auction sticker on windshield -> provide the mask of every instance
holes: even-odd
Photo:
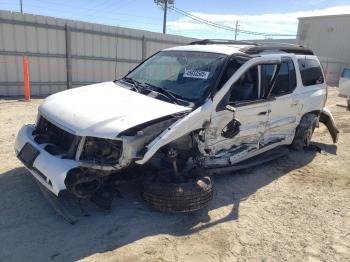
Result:
[[[208,79],[208,77],[210,73],[211,72],[206,71],[194,70],[189,70],[185,69],[185,71],[183,77],[189,78],[193,78]]]

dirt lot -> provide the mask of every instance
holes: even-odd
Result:
[[[23,123],[35,121],[37,107],[42,100],[33,99],[31,103],[14,100],[0,100],[0,158],[2,162],[0,166],[0,261],[107,261],[345,261],[350,259],[350,113],[345,106],[346,100],[338,97],[333,89],[328,104],[334,115],[341,133],[339,143],[333,146],[329,135],[323,126],[315,132],[314,140],[323,151],[319,153],[315,151],[293,152],[286,156],[263,166],[228,175],[215,177],[216,189],[214,200],[208,209],[189,215],[168,215],[150,211],[141,199],[137,183],[125,184],[121,189],[122,198],[116,198],[111,212],[102,211],[87,201],[79,203],[70,198],[66,200],[70,209],[79,219],[78,224],[72,226],[61,219],[44,199],[32,177],[15,157],[13,150],[13,145],[16,133]]]

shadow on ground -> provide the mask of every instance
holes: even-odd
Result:
[[[336,106],[341,107],[347,109],[347,111],[350,111],[350,109],[347,105],[337,104],[336,105]]]
[[[79,222],[73,226],[69,224],[57,215],[42,196],[33,179],[24,168],[17,168],[0,175],[0,234],[1,238],[0,251],[0,261],[74,261],[96,253],[101,253],[119,248],[143,238],[160,234],[167,234],[181,236],[191,234],[224,222],[235,220],[239,217],[239,205],[253,193],[291,171],[308,164],[316,155],[317,151],[307,151],[303,152],[292,152],[288,155],[263,166],[248,169],[228,175],[219,175],[215,177],[215,196],[208,209],[189,214],[162,214],[149,210],[140,196],[140,185],[135,182],[123,185],[120,189],[123,198],[116,198],[113,203],[113,208],[111,212],[102,211],[87,200],[79,204],[74,198],[66,198],[67,207],[73,214],[79,218]],[[226,216],[218,220],[211,220],[207,212],[224,206],[229,208]],[[317,146],[326,148],[326,145],[320,144]]]

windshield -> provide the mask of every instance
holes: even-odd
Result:
[[[193,101],[202,97],[208,89],[214,82],[218,75],[226,55],[221,54],[200,52],[184,51],[163,51],[156,54],[127,75],[127,77],[141,84],[152,85],[162,89],[168,91],[181,98]]]

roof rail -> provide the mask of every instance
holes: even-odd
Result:
[[[287,43],[269,42],[262,42],[264,43],[257,42],[241,41],[222,39],[203,39],[205,40],[200,40],[189,43],[189,45],[207,45],[212,44],[235,45],[246,45],[246,47],[241,48],[240,51],[245,53],[249,55],[258,54],[265,51],[293,53],[295,54],[310,55],[314,55],[313,51],[300,45],[291,44]]]
[[[257,40],[253,42],[259,44],[257,45],[272,46],[296,46],[303,47],[302,45],[298,45],[293,43],[277,42],[278,41],[274,42],[267,42],[269,41],[260,42]]]
[[[189,43],[189,45],[201,45],[216,44],[233,45],[252,45],[257,46],[258,44],[253,42],[243,41],[230,40],[222,39],[203,39],[205,40],[200,40]]]
[[[258,54],[265,51],[274,51],[290,53],[306,55],[314,55],[314,52],[310,49],[304,47],[300,45],[283,44],[277,43],[275,44],[263,44],[255,46],[241,48],[240,51],[245,53],[248,54]]]

